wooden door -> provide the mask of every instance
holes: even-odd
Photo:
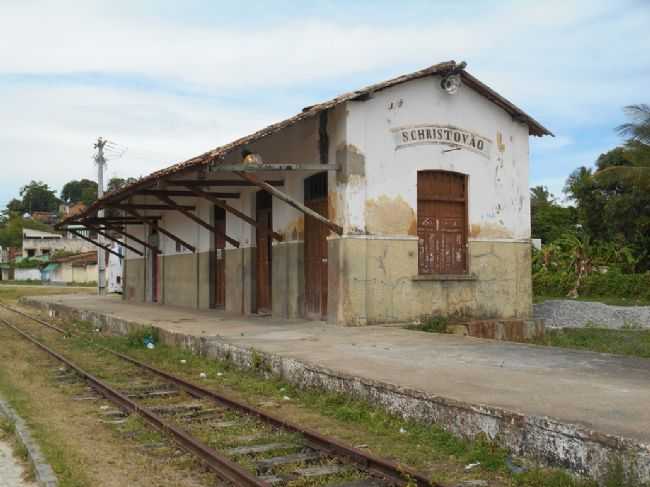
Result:
[[[213,298],[213,307],[225,307],[225,301],[226,288],[225,277],[225,240],[224,236],[226,228],[226,217],[225,212],[222,208],[215,206],[214,210],[215,218],[215,227],[221,234],[214,233],[213,270],[213,287],[214,291]]]
[[[465,175],[457,173],[441,171],[420,171],[418,175],[418,204],[419,270],[420,274],[461,274],[467,272],[467,183]]]
[[[160,287],[160,256],[158,252],[154,250],[149,250],[149,260],[151,268],[151,302],[159,302]],[[149,235],[148,242],[149,244],[157,248],[159,244],[159,236],[156,230]]]
[[[305,215],[304,248],[305,287],[305,314],[308,319],[327,319],[328,281],[328,253],[327,238],[330,229],[315,219]],[[323,216],[328,218],[327,179],[327,173],[321,173],[310,177],[305,180],[305,205]]]
[[[271,313],[272,307],[272,250],[271,246],[272,216],[272,202],[271,195],[264,191],[257,192],[257,207],[256,218],[257,222],[262,224],[266,231],[256,230],[256,311],[260,314],[267,314]]]
[[[307,317],[311,319],[326,319],[327,313],[328,281],[328,258],[327,237],[330,231],[325,225],[313,218],[306,216],[305,221],[305,304]],[[307,201],[306,206],[326,217],[328,212],[327,200]]]

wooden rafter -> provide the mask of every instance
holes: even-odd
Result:
[[[230,172],[235,171],[258,172],[291,171],[312,171],[337,170],[338,166],[334,164],[292,164],[270,163],[263,163],[261,164],[231,164],[215,165],[210,167],[209,172]]]
[[[120,241],[117,239],[111,236],[105,231],[99,228],[89,224],[86,224],[86,227],[100,235],[101,235],[110,240],[117,243],[122,246],[141,256],[144,255],[140,250],[125,243]]]
[[[177,208],[170,208],[166,205],[154,204],[132,204],[134,203],[124,204],[120,203],[118,204],[108,204],[106,205],[118,209],[124,210],[128,208],[136,210],[162,210],[162,211],[175,209]],[[191,205],[177,205],[182,209],[190,211],[194,211],[195,207]]]
[[[223,201],[213,197],[211,194],[201,190],[201,189],[188,186],[188,187],[196,196],[204,198],[210,201],[224,210],[233,214],[256,228],[259,232],[268,232],[268,229],[263,224],[259,223],[251,217],[232,207]],[[274,231],[271,231],[272,237],[278,241],[282,241],[283,239],[282,235]]]
[[[123,235],[127,238],[134,241],[139,244],[152,250],[152,251],[159,252],[159,250],[157,247],[150,244],[126,232],[121,226],[110,225],[106,225],[102,228],[95,227],[96,230],[114,231]],[[88,228],[93,228],[93,226],[89,224],[85,224]]]
[[[136,193],[136,195],[153,196],[158,196],[160,195],[174,197],[195,197],[195,194],[189,191],[185,190],[154,190],[148,189]],[[225,199],[240,199],[240,193],[224,192],[211,192],[210,194],[215,197]]]
[[[212,232],[224,238],[230,244],[238,248],[241,245],[238,241],[230,237],[215,226],[208,223],[199,217],[189,212],[180,205],[177,205],[170,197],[159,195],[156,197],[161,201],[167,204],[170,208],[178,211],[188,218]]]
[[[119,223],[136,224],[144,222],[141,218],[128,217],[124,216],[106,216],[104,217],[88,217],[78,222],[82,224],[86,221],[100,223]],[[160,220],[162,217],[159,215],[155,216],[147,216],[147,220]],[[76,223],[70,223],[67,225],[72,225]]]
[[[126,212],[144,221],[149,225],[155,230],[162,234],[167,236],[176,242],[181,244],[186,248],[193,252],[196,252],[196,248],[170,232],[159,226],[158,222],[155,220],[148,220],[147,217],[140,214],[135,210],[131,209],[125,209]]]
[[[108,252],[118,257],[122,257],[122,256],[112,250],[110,247],[103,245],[96,241],[91,239],[92,238],[87,237],[80,233],[75,230],[71,230],[69,229],[67,230],[76,235],[80,238],[91,243],[96,246],[102,248]]]
[[[342,227],[332,222],[318,213],[292,198],[281,191],[263,181],[259,180],[256,176],[243,172],[235,171],[236,174],[245,180],[265,190],[273,195],[306,215],[315,219],[327,226],[331,230],[340,235],[343,233]]]
[[[170,180],[166,181],[166,184],[172,186],[195,187],[211,187],[215,186],[230,187],[250,187],[254,185],[246,181],[238,180],[234,179],[230,180],[202,179],[186,179],[180,180]],[[266,180],[265,182],[273,186],[284,186],[284,180]]]

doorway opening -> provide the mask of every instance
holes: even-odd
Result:
[[[327,237],[330,231],[325,225],[313,218],[305,215],[304,234],[305,305],[305,314],[308,319],[323,320],[327,317],[328,282],[328,254]],[[328,194],[327,173],[323,172],[306,178],[304,182],[304,205],[328,219]]]
[[[150,248],[148,252],[149,258],[149,276],[151,295],[150,300],[155,303],[159,301],[160,285],[159,281],[160,277],[160,256],[158,252]],[[148,242],[153,248],[158,249],[159,247],[159,233],[154,229],[148,236]]]
[[[270,314],[272,309],[272,198],[271,194],[265,191],[260,191],[256,193],[256,220],[261,225],[264,230],[256,229],[256,313],[261,314]]]
[[[214,224],[217,231],[213,233],[214,239],[213,244],[213,251],[211,256],[212,268],[212,287],[211,308],[225,308],[226,287],[225,276],[225,248],[226,214],[224,208],[214,205]]]

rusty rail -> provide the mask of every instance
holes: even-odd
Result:
[[[269,483],[260,480],[233,462],[179,428],[168,422],[146,408],[140,406],[126,396],[81,368],[74,363],[28,334],[0,317],[0,322],[7,326],[38,347],[73,370],[86,381],[92,388],[127,412],[137,414],[158,430],[173,437],[178,444],[198,457],[220,477],[238,486],[255,487],[270,487]]]
[[[296,424],[203,387],[135,359],[125,354],[100,346],[99,349],[150,372],[175,384],[192,396],[199,397],[211,400],[223,406],[254,416],[267,423],[302,435],[316,448],[344,458],[353,463],[400,486],[410,485],[414,482],[417,487],[445,487],[441,484],[430,481],[423,475],[407,466],[386,460],[322,435],[314,430],[300,426]],[[12,311],[60,333],[65,335],[66,331],[38,318],[0,303],[0,307]]]

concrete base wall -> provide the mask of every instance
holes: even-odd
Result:
[[[183,254],[163,255],[160,259],[160,304],[206,309],[210,308],[210,256],[209,252],[197,254]],[[124,299],[135,302],[142,302],[146,300],[146,259],[142,258],[125,260],[125,286]]]
[[[304,244],[301,240],[291,242],[282,242],[274,244],[272,260],[273,265],[272,274],[272,286],[273,316],[290,319],[304,317]]]
[[[213,287],[210,282],[211,276],[210,252],[204,252],[196,255],[196,263],[197,277],[196,281],[197,285],[197,292],[198,296],[197,307],[200,309],[210,309],[212,302],[210,297]]]
[[[493,318],[502,319],[529,319],[532,315],[531,251],[529,243],[473,241],[469,243],[470,274],[466,276],[444,277],[418,276],[418,242],[416,237],[389,237],[355,236],[328,239],[329,262],[329,295],[328,316],[331,323],[354,325],[414,321],[425,315],[483,319]]]
[[[226,283],[225,310],[229,312],[247,314],[252,313],[255,308],[255,248],[240,248],[238,249],[227,249],[225,252],[225,277]]]
[[[175,306],[196,307],[197,305],[198,286],[197,275],[197,263],[198,255],[194,254],[179,254],[177,255],[166,255],[162,257],[161,268],[161,303]]]
[[[124,265],[125,270],[123,298],[130,301],[137,302],[141,302],[145,301],[145,273],[146,267],[144,258],[135,258],[131,259],[126,259]]]

